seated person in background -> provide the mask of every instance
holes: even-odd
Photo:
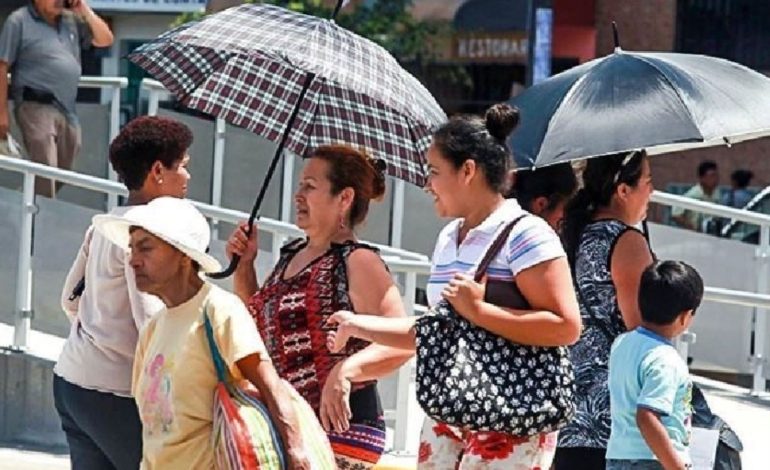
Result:
[[[642,320],[641,325],[632,331],[621,335],[613,343],[609,365],[609,380],[611,415],[611,432],[606,455],[608,470],[683,470],[690,467],[689,446],[692,412],[692,384],[687,367],[671,341],[687,329],[702,299],[704,288],[700,275],[689,265],[675,261],[661,261],[651,264],[642,274],[639,292],[639,304]]]
[[[721,203],[728,206],[741,209],[748,204],[754,195],[747,189],[754,175],[751,171],[743,169],[737,169],[731,175],[731,189],[722,199]]]
[[[522,170],[511,172],[511,188],[504,197],[509,198],[515,198],[522,208],[533,214],[543,218],[558,234],[564,214],[564,208],[577,189],[577,179],[570,163],[562,163],[532,170]]]

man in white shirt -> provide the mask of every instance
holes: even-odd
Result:
[[[682,196],[705,202],[720,203],[720,198],[717,189],[719,182],[719,176],[717,164],[709,159],[700,163],[698,167],[698,173],[699,183],[695,185]],[[704,231],[703,223],[705,218],[704,214],[677,207],[672,209],[672,218],[679,226],[697,231]]]

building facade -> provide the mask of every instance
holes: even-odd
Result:
[[[738,62],[760,71],[770,71],[770,53],[766,45],[770,35],[770,3],[749,0],[414,0],[410,11],[417,19],[446,24],[446,36],[440,39],[435,53],[405,65],[423,80],[449,114],[461,112],[479,113],[491,104],[508,99],[521,91],[531,79],[533,69],[544,62],[529,47],[534,36],[537,45],[545,44],[550,59],[545,70],[555,74],[580,63],[611,53],[613,49],[612,22],[617,22],[622,47],[627,50],[672,51],[714,55]],[[127,76],[131,83],[123,93],[122,106],[128,116],[142,111],[138,85],[144,73],[125,59],[127,52],[167,30],[179,14],[204,9],[218,10],[239,3],[243,0],[90,0],[89,4],[110,23],[116,40],[111,49],[86,52],[83,57],[84,75]],[[755,173],[754,186],[770,185],[770,143],[761,140],[732,146],[692,151],[653,160],[657,187],[664,189],[694,183],[697,164],[705,158],[719,162],[725,185],[733,169],[746,168]],[[0,22],[14,9],[27,4],[27,0],[4,0],[0,6]],[[83,89],[80,96],[86,100],[99,100],[98,92]],[[349,9],[368,4],[372,0],[353,0],[344,8]],[[533,13],[539,9],[551,11],[544,22]]]

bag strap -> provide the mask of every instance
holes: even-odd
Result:
[[[207,300],[203,308],[203,317],[207,340],[209,346],[216,371],[217,377],[219,382],[226,382],[225,377],[225,366],[224,361],[217,347],[214,337],[212,324],[207,313],[209,302]]]
[[[474,278],[475,282],[480,282],[495,256],[499,253],[513,228],[523,219],[528,216],[527,214],[523,214],[507,224],[501,231],[487,250],[484,256],[478,266]]]

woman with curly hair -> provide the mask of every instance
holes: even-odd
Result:
[[[134,274],[124,250],[109,241],[90,226],[65,281],[62,293],[62,305],[72,324],[70,332],[54,370],[54,399],[69,446],[72,469],[137,469],[142,456],[142,429],[135,402],[131,395],[131,378],[138,333],[147,320],[164,306],[158,298],[138,291]],[[143,205],[160,196],[185,197],[190,176],[187,168],[190,158],[188,151],[193,139],[192,133],[184,124],[168,118],[144,116],[129,122],[109,146],[109,160],[129,192],[126,205],[112,209],[110,215],[123,216],[132,206]],[[74,287],[83,281],[86,285],[79,296],[73,293]]]

